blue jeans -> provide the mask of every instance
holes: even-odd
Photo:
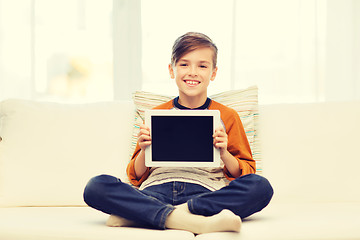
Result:
[[[211,216],[218,213],[224,209],[228,209],[243,219],[261,210],[269,204],[273,194],[273,190],[267,179],[255,174],[248,174],[240,177],[230,182],[228,186],[222,188],[216,191],[211,191],[197,184],[178,182],[171,182],[148,187],[143,190],[139,190],[126,183],[121,182],[121,180],[112,176],[106,175],[96,176],[89,181],[84,192],[84,200],[89,206],[108,214],[113,214],[152,228],[165,229],[165,222],[168,215],[174,210],[175,206],[183,203],[187,203],[190,212],[194,214],[206,216]]]

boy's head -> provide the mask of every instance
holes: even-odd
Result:
[[[196,32],[188,32],[177,39],[174,44],[172,50],[171,65],[175,66],[181,57],[194,50],[206,47],[212,49],[213,53],[213,68],[216,68],[217,64],[217,54],[218,50],[216,46],[210,38],[204,34]]]
[[[168,67],[169,69],[170,77],[175,80],[179,90],[179,103],[189,108],[195,108],[203,105],[207,98],[207,89],[211,81],[215,79],[217,72],[217,48],[210,38],[201,33],[189,32],[178,38],[174,43],[171,62]]]

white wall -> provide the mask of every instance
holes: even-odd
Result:
[[[327,22],[326,31],[326,51],[325,68],[324,97],[324,101],[334,101],[351,100],[355,99],[360,100],[360,31],[360,2],[356,0],[338,1],[340,0],[327,0],[327,14],[326,18]]]

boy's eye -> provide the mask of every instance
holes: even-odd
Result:
[[[185,63],[181,63],[180,66],[187,66],[187,64]]]
[[[207,66],[205,65],[200,65],[201,68],[207,68]]]

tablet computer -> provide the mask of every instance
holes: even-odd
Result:
[[[213,146],[213,134],[215,130],[220,124],[220,112],[217,110],[147,110],[145,113],[145,123],[150,129],[150,135],[153,143],[145,149],[145,165],[148,167],[220,167],[220,151]]]

